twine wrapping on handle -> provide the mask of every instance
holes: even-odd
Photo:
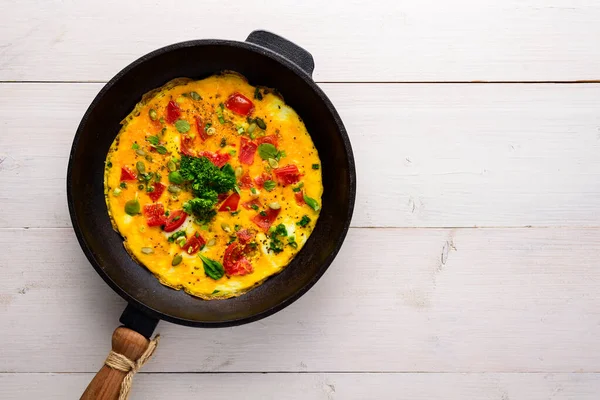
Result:
[[[134,362],[128,358],[121,354],[111,351],[105,361],[105,365],[116,370],[127,373],[121,385],[120,392],[118,400],[127,400],[133,383],[133,377],[152,356],[158,344],[161,335],[156,335],[153,340],[150,341],[147,348],[137,361]]]

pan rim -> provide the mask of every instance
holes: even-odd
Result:
[[[295,64],[277,53],[271,50],[252,43],[229,40],[213,39],[201,39],[181,42],[162,47],[138,58],[120,71],[104,85],[89,106],[83,116],[75,134],[69,156],[67,171],[67,200],[71,222],[81,248],[92,266],[113,291],[146,314],[154,318],[185,326],[210,328],[227,327],[245,324],[265,318],[279,311],[293,303],[313,287],[329,267],[339,252],[349,229],[355,204],[356,188],[356,176],[355,163],[351,145],[347,132],[339,115],[330,100],[308,74]],[[255,314],[248,316],[219,321],[206,321],[192,320],[161,312],[143,303],[117,284],[102,267],[100,261],[97,260],[85,239],[73,201],[72,182],[73,160],[89,116],[106,93],[127,73],[139,65],[171,51],[186,47],[211,46],[217,45],[239,48],[255,52],[272,59],[290,70],[303,80],[319,97],[331,114],[337,126],[337,130],[342,140],[346,154],[348,165],[349,198],[348,203],[348,211],[340,234],[336,240],[333,250],[321,265],[313,278],[291,295],[275,305]]]

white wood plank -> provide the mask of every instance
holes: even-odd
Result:
[[[214,330],[196,329],[161,323],[158,328],[163,337],[156,356],[144,371],[173,372],[205,371],[276,372],[284,371],[353,372],[373,371],[392,372],[600,372],[598,341],[600,334],[600,270],[596,266],[600,247],[600,229],[581,228],[487,229],[352,229],[342,251],[330,269],[311,291],[285,310],[259,322],[238,327]],[[125,304],[99,278],[85,260],[70,229],[0,229],[0,322],[0,372],[94,372],[105,358],[111,333]]]
[[[287,37],[311,51],[316,61],[315,79],[322,81],[460,81],[483,80],[506,81],[535,81],[600,79],[600,48],[593,39],[600,35],[600,5],[594,0],[459,0],[448,2],[434,0],[372,1],[305,1],[281,0],[277,2],[248,1],[225,5],[219,0],[179,0],[176,6],[159,3],[110,0],[45,2],[41,1],[21,1],[14,3],[4,0],[0,26],[0,80],[107,80],[127,64],[142,55],[159,47],[180,41],[203,38],[244,39],[253,29],[267,29]]]
[[[246,400],[354,400],[377,399],[445,400],[507,400],[511,399],[530,400],[596,400],[600,387],[600,376],[595,374],[419,374],[148,374],[141,373],[135,377],[131,399],[160,400],[167,398],[179,400],[206,398],[242,398]],[[58,400],[78,398],[91,378],[92,374],[0,374],[0,393],[6,398]]]
[[[387,227],[550,226],[600,226],[600,113],[600,85],[586,84],[569,85],[465,84],[322,84],[324,89],[336,104],[345,122],[354,147],[358,174],[357,204],[352,226],[359,227]],[[0,119],[3,133],[0,138],[0,217],[0,227],[61,227],[70,225],[65,198],[65,179],[67,160],[73,136],[82,115],[101,85],[97,84],[2,84],[0,88]]]

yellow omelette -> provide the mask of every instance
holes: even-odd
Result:
[[[320,158],[306,127],[295,111],[272,89],[251,86],[239,73],[227,72],[201,80],[177,79],[147,94],[126,118],[106,157],[105,180],[105,198],[113,225],[123,238],[125,247],[135,260],[149,270],[165,285],[205,299],[220,299],[239,296],[285,268],[306,242],[318,219],[323,191]]]

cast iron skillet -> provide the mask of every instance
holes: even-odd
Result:
[[[286,307],[311,288],[327,269],[339,250],[348,230],[353,210],[356,186],[355,168],[350,142],[340,117],[327,97],[312,80],[314,61],[309,53],[283,38],[265,31],[253,31],[244,42],[217,40],[197,40],[170,45],[143,56],[118,73],[98,94],[86,112],[77,130],[71,150],[67,174],[67,192],[70,215],[77,238],[89,261],[106,283],[127,301],[128,305],[120,320],[124,327],[118,328],[113,337],[113,349],[135,360],[142,354],[159,319],[179,324],[198,327],[223,327],[243,324],[261,319]],[[224,70],[236,71],[246,76],[251,84],[276,88],[303,119],[321,157],[324,190],[321,213],[315,229],[304,247],[284,271],[241,297],[215,301],[205,301],[163,286],[149,271],[136,263],[124,249],[121,236],[113,230],[105,204],[103,183],[104,163],[108,149],[120,128],[120,122],[140,100],[142,95],[174,78],[185,77],[200,79]],[[83,398],[106,399],[116,398],[120,382],[125,374],[105,366],[91,383]]]

